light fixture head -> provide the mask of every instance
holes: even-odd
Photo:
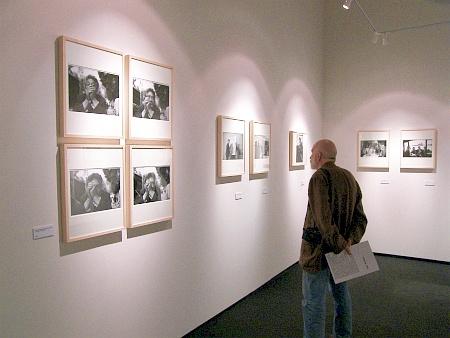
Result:
[[[351,6],[351,4],[353,0],[345,0],[342,6],[343,6],[344,9],[349,10]]]
[[[372,42],[375,44],[377,44],[381,36],[381,33],[379,33],[375,31],[373,35]]]
[[[382,37],[382,45],[384,46],[388,45],[389,41],[388,40],[388,32],[385,32]]]

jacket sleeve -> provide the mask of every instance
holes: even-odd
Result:
[[[328,191],[329,191],[328,182],[324,174],[319,169],[311,178],[308,189],[308,196],[312,214],[315,225],[319,230],[321,234],[325,252],[330,251],[337,253],[341,252],[345,247],[347,242],[339,232],[338,227],[333,223]]]
[[[357,196],[351,227],[350,237],[348,238],[352,240],[352,243],[359,243],[365,232],[367,224],[367,219],[363,209],[362,198],[362,193],[357,182]]]

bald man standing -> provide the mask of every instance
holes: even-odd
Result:
[[[304,337],[325,337],[326,292],[330,285],[335,305],[333,331],[333,337],[352,337],[352,314],[350,294],[346,282],[335,284],[332,277],[325,258],[325,253],[331,252],[338,253],[345,250],[351,255],[350,246],[360,241],[366,229],[367,221],[363,208],[361,190],[353,175],[347,170],[335,165],[337,150],[335,145],[331,140],[323,139],[314,144],[310,158],[311,168],[316,170],[310,180],[308,190],[308,205],[303,230],[301,247],[300,264],[303,270],[302,278]]]

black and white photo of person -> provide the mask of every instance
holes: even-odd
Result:
[[[243,134],[235,133],[223,132],[223,147],[222,151],[223,155],[222,160],[239,160],[243,159]]]
[[[68,65],[69,95],[69,110],[76,112],[94,113],[98,114],[119,115],[119,76],[85,67],[73,65]]]
[[[143,182],[143,189],[141,190],[142,202],[142,203],[146,203],[150,202],[159,201],[161,200],[160,193],[156,183],[156,177],[155,173],[151,172],[144,177]]]
[[[133,78],[133,115],[134,117],[158,120],[169,120],[169,86],[164,85],[141,79]]]
[[[163,167],[138,167],[134,168],[134,188],[133,186],[134,194],[134,205],[146,203],[166,200],[170,199],[170,166],[165,166]]]
[[[71,214],[72,216],[82,214],[89,213],[111,209],[120,208],[121,204],[120,195],[120,168],[108,168],[106,169],[93,169],[71,170],[70,175]]]
[[[261,159],[268,158],[269,156],[269,139],[267,136],[263,135],[255,135],[254,140],[254,158],[257,159]]]
[[[143,98],[142,103],[138,106],[133,106],[133,116],[136,117],[150,119],[154,119],[159,120],[161,113],[159,109],[156,104],[156,96],[155,91],[151,88],[147,88],[143,94]]]
[[[403,157],[432,157],[432,139],[416,139],[414,140],[403,140]]]
[[[107,192],[109,193],[111,201],[111,207],[114,208],[120,208],[121,204],[120,187],[120,171],[116,169],[106,168],[108,169],[102,169],[105,179],[105,187]]]
[[[162,201],[171,199],[170,198],[170,167],[168,166],[165,166],[161,167],[156,167],[157,175],[158,173],[159,180],[156,181],[159,186],[161,198]]]
[[[299,135],[297,136],[296,149],[296,162],[298,163],[303,162],[303,135]]]
[[[361,150],[360,157],[386,157],[386,147],[387,141],[385,140],[362,140],[361,143]]]
[[[155,93],[156,95],[155,100],[156,104],[159,108],[160,112],[160,120],[169,120],[169,113],[170,109],[169,102],[169,87],[166,85],[161,84],[157,83],[154,83]]]

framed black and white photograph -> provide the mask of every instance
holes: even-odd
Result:
[[[63,232],[65,241],[70,242],[117,231],[124,227],[124,209],[123,200],[124,172],[124,150],[122,146],[102,146],[65,144],[63,148],[61,169],[62,167],[62,193],[63,199],[62,208]]]
[[[250,174],[268,173],[270,165],[270,154],[271,148],[270,143],[271,129],[270,124],[251,121],[250,124]]]
[[[358,131],[358,144],[357,157],[358,159],[357,164],[359,168],[370,168],[389,169],[389,131]]]
[[[244,154],[245,148],[245,122],[246,121],[223,116],[217,116],[217,173],[218,177],[236,176],[244,174],[245,170],[245,158]]]
[[[118,139],[123,137],[123,115],[122,111],[123,93],[123,54],[109,49],[63,36],[59,38],[59,78],[60,82],[59,89],[60,95],[59,99],[60,109],[60,137],[73,137],[111,139]]]
[[[401,130],[401,157],[400,168],[405,169],[435,169],[436,165],[436,143],[437,133],[436,129],[429,129],[425,130]]]
[[[292,170],[304,169],[304,135],[305,134],[293,131],[289,131],[289,169]]]
[[[140,58],[132,56],[126,56],[126,70],[128,77],[128,107],[129,113],[127,137],[135,142],[141,140],[148,145],[148,142],[163,145],[170,145],[172,128],[172,97],[173,93],[172,76],[172,67],[163,65]]]
[[[130,210],[128,222],[128,227],[136,227],[166,221],[172,219],[173,215],[173,184],[172,161],[172,148],[150,148],[149,146],[137,145],[130,145],[127,149],[127,158],[129,158],[129,190]]]

